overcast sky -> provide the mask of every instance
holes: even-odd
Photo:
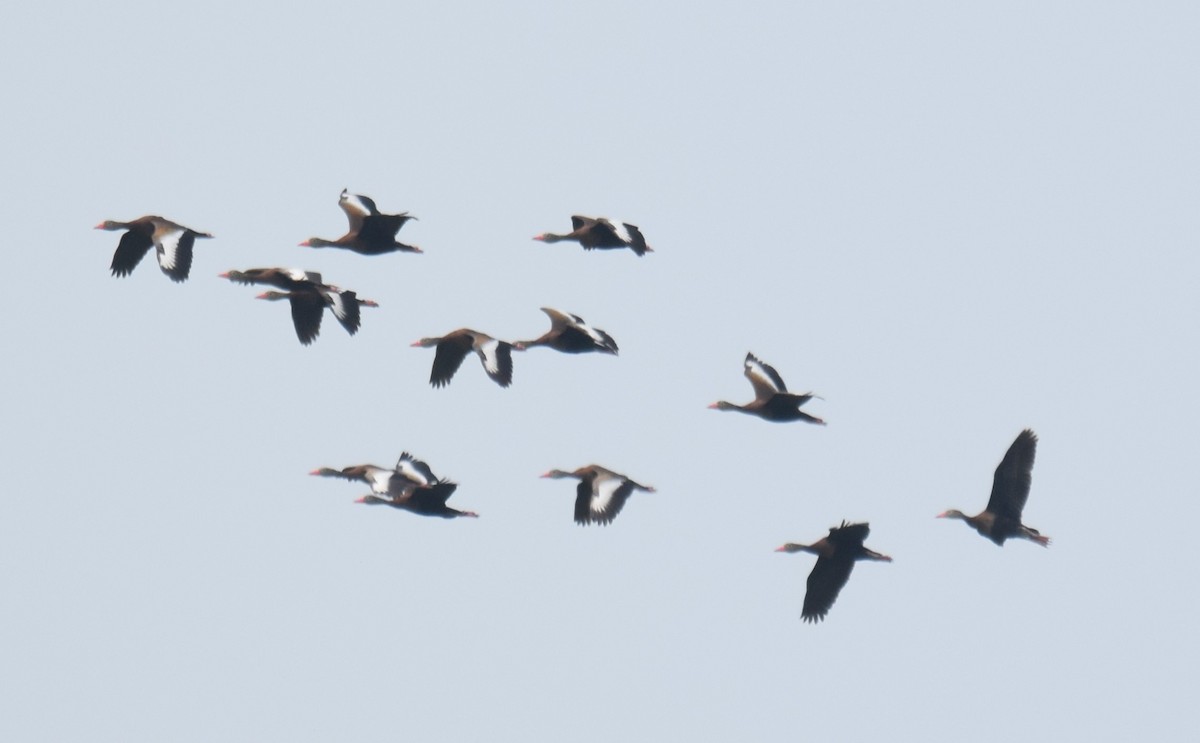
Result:
[[[1191,3],[988,3],[428,3],[265,3],[13,5],[0,29],[3,214],[8,233],[0,507],[0,739],[24,741],[769,740],[1178,740],[1194,729],[1196,452],[1197,380],[1200,12]],[[464,326],[512,340],[536,337],[548,327],[542,305],[575,313],[615,336],[621,355],[517,354],[512,388],[497,388],[469,358],[447,389],[428,386],[433,351],[408,344]],[[216,275],[257,265],[305,267],[377,301],[352,339],[329,318],[313,346],[298,344],[286,309]],[[482,515],[448,522],[352,503],[366,486],[307,476],[313,467],[392,462],[405,449],[461,485],[449,504]],[[1048,550],[1020,540],[999,548],[939,511],[985,507],[995,464],[1024,427],[1041,437],[1025,521],[1055,540]],[[773,553],[783,541],[814,542],[843,519],[871,521],[869,546],[896,561],[861,564],[822,625],[798,618],[813,555]],[[197,245],[190,281],[173,285],[148,257],[128,279],[108,275],[118,237],[92,225],[155,213],[216,236]],[[343,234],[342,188],[418,217],[399,236],[426,252],[372,257],[296,246],[307,237]],[[775,424],[705,406],[753,397],[740,369],[747,350],[775,366],[792,389],[822,395],[805,408],[830,425]],[[573,524],[574,483],[537,478],[596,461],[658,490],[636,494],[609,528]],[[542,231],[567,232],[574,213],[618,218],[640,226],[654,253],[594,252],[529,239]]]

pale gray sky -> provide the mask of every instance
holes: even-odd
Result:
[[[1191,728],[1197,573],[1193,551],[1197,393],[1198,10],[1190,3],[501,3],[359,4],[14,5],[0,30],[3,213],[9,233],[0,531],[0,739],[28,741],[763,740],[1030,740],[1179,739]],[[446,390],[428,386],[432,352],[408,344],[464,325],[507,338],[534,338],[548,326],[541,305],[576,313],[616,337],[621,356],[569,356],[539,349],[517,356],[512,388],[499,390],[470,359]],[[329,319],[313,347],[297,344],[286,309],[216,277],[227,269],[274,265],[308,268],[380,302],[351,339]],[[366,488],[306,476],[313,467],[390,462],[407,449],[461,485],[451,503],[482,518],[444,522],[351,503]],[[1041,436],[1026,521],[1055,539],[1048,551],[1022,541],[998,548],[938,511],[984,507],[995,465],[1023,427]],[[813,541],[842,519],[871,521],[870,545],[896,562],[861,564],[823,625],[798,619],[811,556],[773,553],[783,541]],[[149,258],[126,280],[107,273],[118,235],[90,230],[97,221],[159,214],[217,236],[198,245],[190,282],[172,285]],[[370,258],[295,244],[343,233],[342,187],[418,216],[400,235],[427,253]],[[777,425],[704,407],[717,399],[750,400],[740,363],[748,349],[776,367],[791,387],[823,395],[808,407],[829,426]],[[575,527],[572,484],[537,474],[598,461],[659,490],[635,495],[611,528]],[[644,257],[533,242],[534,233],[568,230],[571,213],[618,217],[639,225],[656,252]]]

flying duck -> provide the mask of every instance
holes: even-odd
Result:
[[[623,475],[598,465],[592,464],[569,472],[557,469],[546,472],[540,477],[553,479],[576,478],[580,480],[576,492],[574,519],[577,524],[584,525],[593,523],[604,525],[611,523],[623,508],[627,500],[634,490],[646,492],[656,492],[654,487],[642,485]]]
[[[173,281],[182,282],[188,278],[193,256],[193,246],[196,238],[212,238],[211,234],[193,230],[158,216],[144,216],[129,222],[106,220],[94,228],[109,231],[125,230],[114,253],[110,269],[113,276],[122,277],[129,275],[153,246],[155,250],[160,269]]]
[[[394,237],[407,221],[417,219],[406,212],[395,214],[384,214],[379,211],[374,201],[366,196],[351,194],[345,188],[339,196],[339,204],[349,220],[349,232],[333,241],[314,237],[299,244],[308,247],[330,247],[347,249],[363,255],[378,255],[393,252],[424,252],[419,248],[399,242]]]
[[[318,337],[324,310],[328,307],[350,336],[356,334],[361,324],[360,307],[378,307],[377,303],[371,300],[359,298],[355,292],[324,283],[319,273],[302,271],[297,269],[263,268],[224,272],[219,276],[241,284],[264,284],[284,288],[289,291],[265,291],[255,298],[273,301],[288,300],[297,337],[303,345],[309,345]]]
[[[593,218],[576,215],[571,217],[573,228],[571,232],[564,234],[544,233],[537,235],[532,239],[548,243],[563,241],[577,241],[585,250],[630,248],[639,257],[653,250],[646,243],[645,239],[638,227],[628,223],[601,218]]]
[[[753,415],[770,421],[779,422],[802,420],[815,424],[826,425],[824,420],[801,411],[799,407],[814,397],[811,393],[801,394],[789,393],[781,377],[774,368],[760,360],[751,353],[747,353],[744,363],[744,374],[751,383],[755,393],[755,400],[742,406],[725,401],[719,401],[707,406],[711,409],[726,410],[734,410]]]
[[[545,346],[566,353],[580,353],[596,351],[615,355],[619,352],[615,340],[606,332],[588,325],[582,318],[576,315],[562,312],[552,308],[542,307],[541,310],[549,316],[552,324],[550,330],[534,340],[514,342],[513,346],[518,350],[524,350],[533,346]]]
[[[486,334],[466,328],[462,328],[440,337],[426,337],[412,343],[411,347],[437,347],[429,381],[435,387],[441,387],[448,384],[470,351],[474,351],[479,357],[486,373],[501,387],[508,387],[512,380],[512,344],[498,340]]]
[[[810,545],[787,543],[776,549],[777,552],[793,553],[802,551],[817,554],[818,558],[807,580],[807,588],[803,604],[802,619],[806,622],[818,622],[824,619],[848,579],[856,561],[869,560],[892,562],[892,558],[865,548],[864,542],[870,532],[868,523],[848,523],[843,521],[841,526],[829,529],[829,535]]]
[[[1022,515],[1031,487],[1031,477],[1038,437],[1031,429],[1025,429],[1016,438],[995,470],[992,489],[986,509],[975,516],[968,516],[960,511],[952,509],[939,514],[937,518],[947,518],[964,520],[980,534],[1001,547],[1008,538],[1023,538],[1031,540],[1044,547],[1048,546],[1051,540],[1035,529],[1021,523]]]

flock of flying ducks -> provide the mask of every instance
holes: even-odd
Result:
[[[616,341],[605,331],[591,326],[578,316],[550,308],[541,308],[550,317],[551,329],[534,340],[508,342],[467,327],[413,342],[413,347],[436,348],[429,382],[435,387],[447,386],[469,353],[476,353],[488,377],[503,388],[512,383],[512,353],[541,345],[564,353],[619,353]],[[317,338],[326,308],[351,336],[361,327],[361,307],[378,307],[377,303],[324,281],[320,273],[288,268],[253,268],[223,272],[219,276],[235,283],[273,287],[256,298],[288,301],[298,341],[307,346]],[[474,512],[454,509],[446,505],[458,484],[434,475],[429,465],[404,451],[391,469],[371,464],[315,469],[309,474],[366,483],[372,491],[355,502],[392,507],[425,516],[448,518],[479,516]],[[999,546],[1011,538],[1024,538],[1046,547],[1051,540],[1020,521],[1030,488],[1037,438],[1028,428],[1019,434],[996,469],[987,508],[973,517],[952,508],[937,517],[962,520]],[[808,623],[823,620],[848,579],[857,560],[892,561],[890,557],[865,548],[869,524],[843,522],[813,544],[784,543],[776,552],[811,552],[818,557],[808,579],[801,617]],[[184,282],[190,274],[195,239],[213,237],[157,216],[144,216],[129,222],[106,220],[95,229],[123,232],[109,268],[116,278],[129,275],[153,247],[161,270],[174,282]],[[381,213],[372,199],[343,190],[338,201],[349,222],[348,232],[335,240],[311,237],[300,246],[339,248],[370,256],[399,252],[422,253],[421,249],[395,240],[398,232],[413,216]],[[554,468],[541,477],[577,479],[574,521],[580,525],[612,523],[634,491],[654,492],[654,488],[594,463],[570,472]],[[742,405],[717,400],[709,408],[742,412],[775,422],[803,421],[824,426],[826,421],[799,409],[817,395],[790,393],[776,369],[748,352],[742,370],[754,390],[754,400]],[[533,238],[543,242],[575,241],[586,250],[630,248],[639,258],[652,250],[636,225],[601,218],[572,216],[572,231],[565,234],[543,233]]]

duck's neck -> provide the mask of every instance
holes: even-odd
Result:
[[[810,545],[792,543],[788,543],[775,550],[781,552],[793,553],[800,552],[807,552],[820,555],[819,551],[815,549]]]
[[[721,400],[709,406],[710,408],[725,411],[733,410],[734,411],[746,413],[752,413],[744,406]]]
[[[543,346],[547,345],[548,335],[544,335],[536,339],[525,341],[515,341],[511,344],[515,350],[523,351],[530,347],[537,346]]]

